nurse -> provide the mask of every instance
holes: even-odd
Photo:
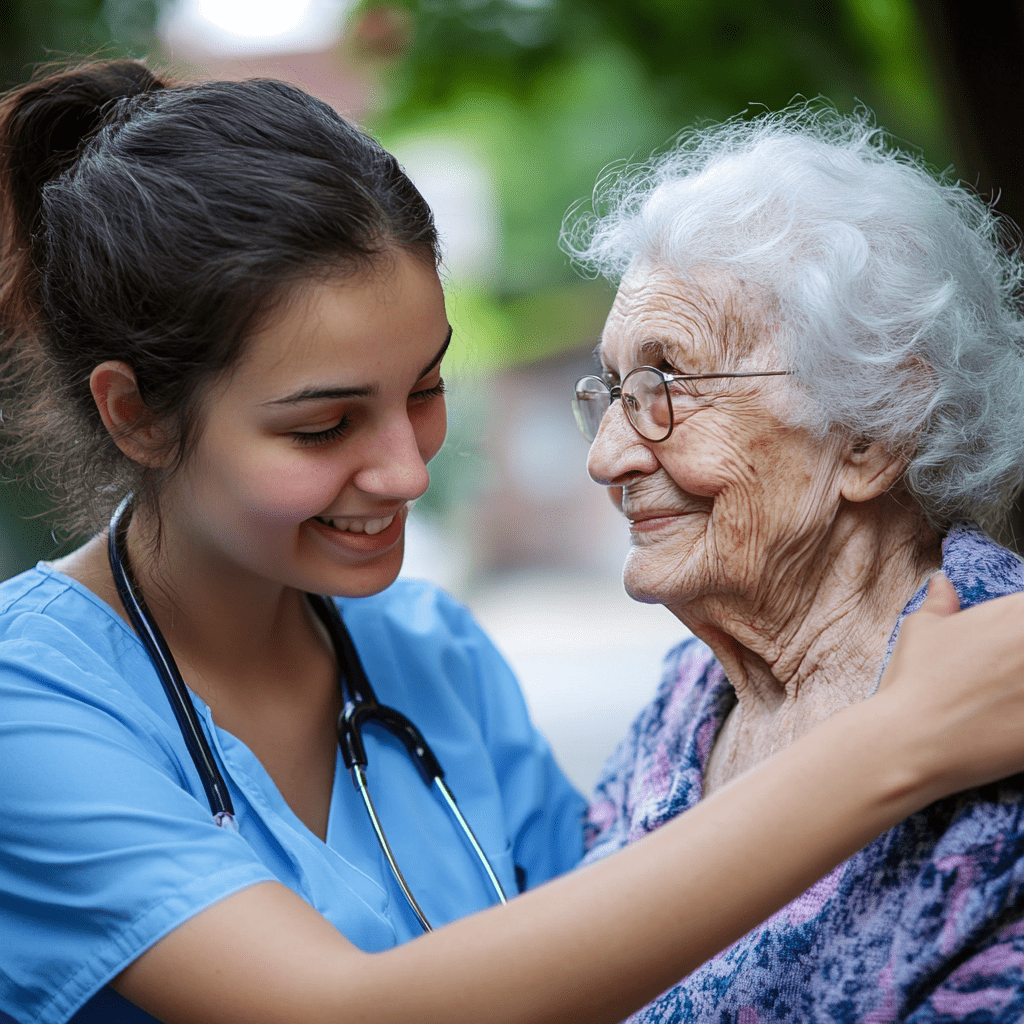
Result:
[[[1011,598],[960,614],[940,576],[925,609],[905,627],[881,695],[836,716],[774,760],[622,854],[554,882],[581,857],[581,802],[532,727],[509,669],[463,608],[425,584],[398,581],[408,503],[423,493],[446,428],[442,363],[450,342],[432,214],[392,157],[328,107],[286,84],[264,81],[172,87],[135,62],[102,62],[41,79],[8,95],[1,103],[3,244],[0,325],[5,344],[4,413],[15,455],[34,457],[60,490],[69,525],[99,532],[77,552],[0,586],[0,1016],[23,1022],[164,1021],[174,1024],[279,1021],[618,1021],[760,921],[878,833],[939,796],[1024,767],[1024,655],[1015,635],[1024,604]],[[424,921],[403,895],[338,751],[339,658],[313,594],[331,595],[380,701],[408,716],[426,737],[502,891],[522,895],[501,907],[486,870],[399,740],[370,726],[365,731],[370,796]],[[233,813],[215,820],[194,757],[114,582],[104,520],[127,495],[122,556],[183,680]]]

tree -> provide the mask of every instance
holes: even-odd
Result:
[[[554,245],[565,208],[589,192],[602,168],[614,160],[644,157],[694,120],[726,118],[746,110],[782,109],[796,97],[825,97],[844,110],[863,102],[877,113],[880,123],[941,166],[949,162],[949,146],[928,72],[922,35],[910,0],[644,0],[411,0],[365,0],[356,18],[355,41],[385,56],[388,101],[373,124],[387,140],[417,131],[448,128],[466,135],[489,156],[499,178],[506,247],[498,294],[516,296],[572,276]]]

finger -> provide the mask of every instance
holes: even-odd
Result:
[[[956,613],[960,608],[958,596],[950,580],[942,571],[934,573],[929,583],[925,600],[922,605],[920,610],[941,616],[947,616]]]

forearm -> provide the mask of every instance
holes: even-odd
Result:
[[[899,741],[873,701],[836,716],[775,758],[625,851],[499,906],[381,954],[364,955],[343,941],[323,919],[283,887],[263,886],[237,895],[188,922],[129,968],[118,981],[120,991],[163,1020],[193,1024],[261,1021],[458,1022],[618,1022],[782,906],[873,837],[928,800],[921,771],[892,753]]]
[[[486,1005],[488,1021],[617,1022],[789,902],[850,854],[932,798],[926,775],[920,766],[893,754],[900,741],[877,707],[865,705],[843,713],[767,763],[630,848],[626,856],[616,855],[521,897],[506,908],[496,908],[389,953],[383,958],[416,978],[421,994],[431,987],[444,1007],[437,1019],[454,1020],[461,1007],[468,1021]],[[459,966],[459,991],[446,994],[447,980],[433,973],[438,958]],[[412,1006],[394,1007],[394,1013],[411,1012]]]
[[[428,986],[429,959],[440,949],[443,960],[461,965],[462,984],[450,1012],[487,1006],[488,1021],[619,1021],[750,930],[885,830],[940,797],[1020,771],[1020,723],[1024,718],[1024,644],[1020,643],[1024,595],[1016,595],[952,616],[956,598],[947,582],[938,582],[948,593],[947,611],[923,610],[906,620],[879,695],[837,714],[784,751],[622,853],[557,881],[512,903],[386,954]],[[445,1000],[443,975],[435,979],[437,999]],[[926,609],[940,603],[930,596]]]

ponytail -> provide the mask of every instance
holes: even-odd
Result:
[[[82,65],[26,84],[0,99],[0,233],[0,329],[9,344],[23,335],[25,326],[34,320],[39,305],[38,284],[34,254],[34,238],[39,231],[43,187],[73,165],[81,146],[102,124],[106,110],[114,101],[163,88],[164,84],[138,61],[120,60]]]

